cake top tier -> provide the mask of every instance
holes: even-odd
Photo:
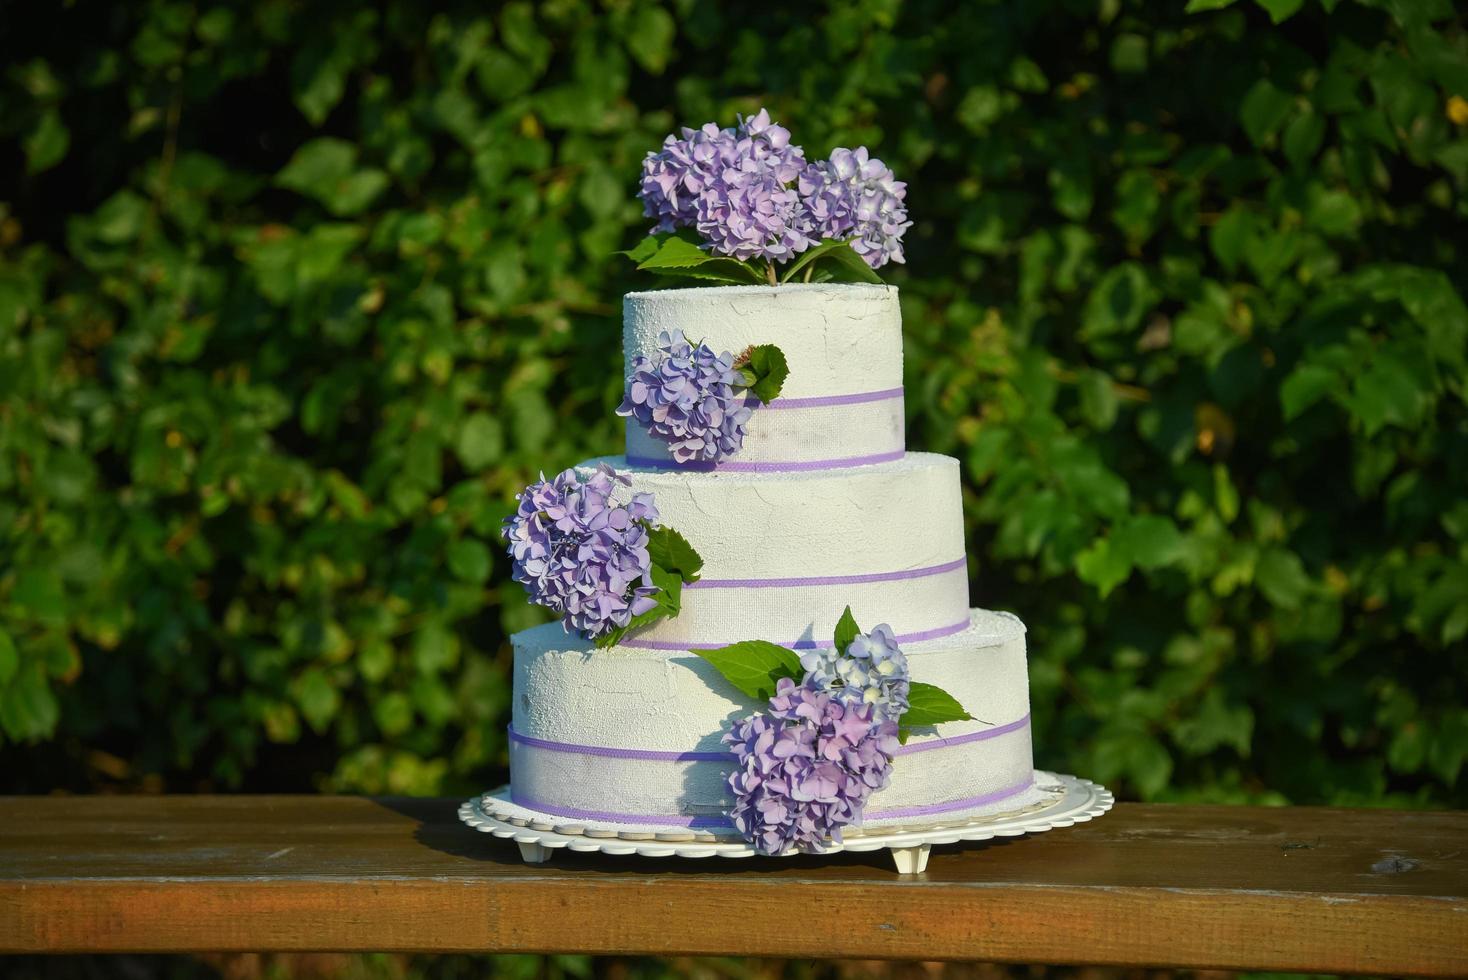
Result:
[[[777,286],[735,286],[677,289],[628,293],[624,299],[624,374],[630,374],[636,357],[657,358],[660,334],[680,330],[692,344],[703,343],[715,350],[737,354],[751,346],[775,344],[783,351],[790,370],[780,397],[789,406],[803,400],[898,390],[902,384],[902,340],[898,290],[893,286],[861,284],[793,284]]]

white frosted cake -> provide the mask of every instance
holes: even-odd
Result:
[[[722,741],[732,722],[759,706],[726,682],[698,652],[758,638],[798,651],[831,646],[832,628],[847,606],[861,624],[887,623],[906,657],[912,681],[938,686],[958,700],[974,719],[914,729],[892,758],[890,781],[867,804],[865,822],[957,819],[1023,808],[1041,796],[1034,787],[1024,627],[1013,615],[970,609],[958,462],[950,457],[906,451],[903,425],[901,320],[897,289],[888,286],[816,284],[693,288],[629,294],[624,301],[624,351],[628,374],[637,358],[654,356],[666,331],[678,330],[713,349],[737,352],[758,344],[779,345],[790,371],[778,399],[753,411],[741,451],[725,461],[677,464],[663,444],[629,418],[625,455],[581,464],[586,473],[603,461],[630,480],[630,492],[653,494],[662,523],[676,529],[703,558],[702,572],[682,592],[681,610],[601,648],[553,623],[515,634],[510,799],[524,810],[599,826],[728,830],[730,750]]]

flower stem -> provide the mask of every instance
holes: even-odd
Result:
[[[768,281],[771,286],[778,286],[778,281],[777,274],[775,266],[773,262],[767,259],[767,269],[766,269]]]

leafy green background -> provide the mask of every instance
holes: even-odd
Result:
[[[1468,805],[1468,457],[1465,187],[1468,183],[1468,36],[1448,1],[1261,0],[834,3],[784,12],[693,0],[467,4],[76,2],[10,18],[0,113],[0,545],[0,789],[343,790],[461,795],[503,775],[508,632],[539,621],[508,576],[495,531],[512,492],[536,475],[618,446],[619,294],[649,283],[612,255],[645,232],[633,188],[641,156],[673,128],[769,107],[812,155],[865,142],[910,183],[909,266],[892,274],[904,297],[911,445],[962,459],[976,600],[1020,613],[1030,625],[1037,753],[1042,765],[1100,778],[1131,799]]]

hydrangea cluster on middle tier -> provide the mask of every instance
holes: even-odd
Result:
[[[512,578],[526,587],[532,601],[560,615],[566,628],[592,638],[629,623],[632,618],[653,609],[658,588],[652,583],[648,528],[660,518],[651,494],[637,493],[625,506],[612,499],[616,486],[630,482],[603,463],[583,482],[573,468],[548,481],[543,478],[517,495],[517,512],[505,519],[503,531],[513,563]]]

